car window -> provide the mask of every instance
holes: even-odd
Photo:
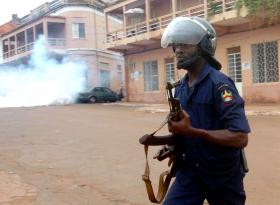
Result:
[[[105,91],[109,93],[113,93],[112,92],[110,89],[106,88],[104,88]]]
[[[102,92],[106,93],[107,92],[106,88],[100,88]]]
[[[105,92],[104,88],[100,87],[98,91],[101,92]]]

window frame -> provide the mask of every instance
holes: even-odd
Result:
[[[73,22],[72,25],[71,30],[72,28],[72,38],[75,39],[84,39],[86,38],[86,34],[85,23],[79,22]],[[74,27],[77,26],[77,28]],[[82,29],[82,33],[81,31]]]
[[[176,81],[175,65],[175,59],[173,58],[165,58],[164,60],[165,82],[170,82],[172,83]],[[167,67],[168,66],[170,67]]]
[[[236,83],[242,83],[242,64],[241,51],[239,45],[238,47],[228,48],[227,55],[228,76]]]
[[[279,61],[278,56],[279,48],[277,39],[272,41],[269,41],[256,43],[251,45],[252,61],[252,83],[255,84],[271,83],[275,83],[279,82]],[[267,53],[267,50],[271,48],[268,47],[275,42],[276,47],[273,53],[277,57],[273,59],[271,53]],[[272,64],[275,63],[274,72],[277,74],[272,76],[274,76],[276,80],[273,80],[273,77],[269,76],[268,73],[269,73],[269,69],[274,69],[268,66],[274,65]],[[257,55],[258,53],[259,51],[262,55]],[[272,80],[268,79],[272,78]],[[264,79],[261,78],[263,77]]]
[[[150,60],[152,61],[147,61],[143,63],[143,68],[144,88],[144,92],[148,92],[159,91],[159,79],[158,64],[157,60]],[[153,71],[154,68],[157,69]],[[153,67],[154,65],[155,67]]]

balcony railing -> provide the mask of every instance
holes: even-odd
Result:
[[[48,38],[48,44],[52,46],[65,46],[65,42],[66,42],[64,38]]]
[[[6,59],[22,53],[32,50],[34,46],[34,42],[32,42],[32,43],[24,45],[25,46],[21,46],[7,52],[3,53],[3,59]]]
[[[98,2],[94,0],[80,0],[82,1],[76,0],[55,0],[48,3],[46,3],[32,10],[30,14],[20,19],[19,22],[20,25],[28,22],[39,16],[42,16],[52,11],[54,11],[63,6],[71,5],[75,5],[77,4],[82,5],[87,4],[85,5],[90,5],[94,6],[96,10],[102,11],[102,8],[100,7]]]
[[[212,3],[212,8],[208,4],[208,12],[212,12],[213,14],[217,14],[233,10],[234,9],[235,9],[236,0],[217,0]]]
[[[17,48],[4,53],[3,54],[3,59],[7,59],[14,56],[27,52],[33,50],[34,46],[34,42],[18,47]],[[48,41],[48,45],[53,46],[65,46],[65,39],[61,38],[49,38]]]
[[[184,10],[179,11],[178,10],[175,14],[176,17],[181,16],[198,16],[204,18],[205,18],[206,14],[205,10],[204,9],[204,4],[202,4],[192,7],[189,8]]]
[[[147,33],[148,29],[150,30],[148,31],[154,31],[165,28],[172,20],[173,18],[173,14],[171,13],[166,15],[155,18],[149,20],[147,26],[146,21],[145,21],[132,25],[127,26],[126,28],[126,32],[125,33],[123,29],[118,30],[108,33],[107,34],[106,43],[110,43],[123,39],[128,38],[146,33]],[[206,18],[208,13],[211,11],[211,13],[213,8],[211,8],[208,4],[207,9],[204,4],[202,4],[182,10],[175,12],[175,17],[182,16],[198,16],[204,18]],[[231,10],[235,9],[236,0],[215,0],[215,5],[214,14],[219,14],[225,12],[231,11]]]

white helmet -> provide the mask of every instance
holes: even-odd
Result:
[[[179,43],[184,44],[199,45],[204,53],[205,52],[211,56],[214,56],[215,51],[216,47],[216,33],[214,29],[211,24],[204,19],[199,17],[178,17],[173,19],[164,32],[161,41],[161,46],[164,48],[168,47],[171,44],[175,44]]]
[[[170,45],[177,44],[183,44],[198,45],[200,54],[199,55],[207,60],[211,65],[219,70],[221,69],[221,65],[214,57],[215,52],[216,48],[216,33],[214,29],[210,23],[204,19],[199,17],[177,17],[172,20],[165,30],[161,39],[161,45],[164,49]],[[188,62],[189,63],[195,60],[195,58]]]

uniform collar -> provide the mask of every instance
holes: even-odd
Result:
[[[210,65],[207,63],[206,62],[203,66],[203,67],[200,72],[197,79],[196,78],[196,83],[195,81],[194,86],[198,84],[206,78],[209,73],[210,73],[211,69]],[[184,85],[187,85],[188,78],[188,74],[187,73],[183,79]]]

